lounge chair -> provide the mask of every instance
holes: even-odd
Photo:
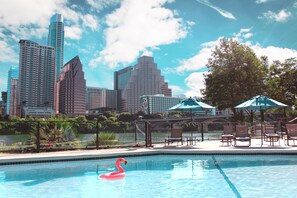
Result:
[[[248,145],[243,145],[245,146],[250,146],[251,144],[251,138],[248,132],[248,127],[244,125],[236,125],[235,131],[234,142],[234,146],[242,146],[242,145],[238,145],[238,142],[248,142]]]
[[[264,140],[270,143],[271,146],[274,146],[274,142],[279,142],[279,143],[280,145],[279,139],[280,141],[280,137],[279,134],[276,133],[274,125],[264,125]]]
[[[295,147],[295,140],[297,140],[297,124],[286,124],[287,136],[287,145],[290,146],[289,144],[290,140],[294,140],[293,141]]]
[[[183,144],[182,133],[182,129],[180,128],[172,128],[171,133],[171,135],[166,138],[165,139],[165,146],[167,142],[168,146],[170,143],[177,142],[177,146],[179,141],[180,142],[182,143],[180,144]]]
[[[232,145],[232,142],[234,138],[234,127],[230,125],[225,125],[227,126],[224,126],[223,130],[223,134],[221,136],[221,141],[224,146],[224,143],[227,143],[227,146]]]

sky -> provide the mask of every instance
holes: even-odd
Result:
[[[288,58],[297,57],[297,0],[144,0],[16,0],[1,0],[0,13],[0,91],[6,91],[8,70],[12,66],[18,66],[19,58],[19,39],[33,40],[41,45],[47,45],[48,28],[51,16],[58,12],[64,16],[65,33],[64,64],[78,55],[82,62],[87,86],[113,89],[113,80],[114,72],[128,66],[135,65],[138,58],[144,55],[153,56],[162,74],[172,90],[174,95],[201,96],[200,89],[204,88],[204,79],[203,74],[207,71],[206,64],[219,40],[224,37],[233,39],[252,48],[258,57],[267,56],[270,63],[275,60],[283,61]]]

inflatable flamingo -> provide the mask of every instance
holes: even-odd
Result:
[[[100,175],[100,178],[108,180],[116,180],[121,179],[125,177],[124,169],[121,167],[120,163],[123,162],[125,164],[127,164],[127,161],[123,158],[118,158],[116,161],[116,166],[118,170],[118,172],[113,172],[105,174]]]

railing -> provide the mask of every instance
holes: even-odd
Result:
[[[69,121],[24,121],[14,122],[8,121],[10,122],[0,122],[0,152],[29,152],[52,151],[82,149],[95,149],[115,147],[122,147],[140,145],[145,143],[137,139],[140,135],[136,133],[135,127],[134,123],[128,125],[127,130],[124,130],[125,127],[121,127],[120,122],[119,126],[101,128],[101,122],[91,121],[80,123]]]
[[[148,146],[147,147],[157,144],[164,144],[165,138],[171,135],[172,128],[177,127],[182,127],[182,135],[185,137],[195,137],[195,140],[203,141],[216,140],[220,140],[223,130],[223,125],[234,125],[239,124],[234,122],[211,122],[186,119],[175,120],[157,119],[155,120],[142,120],[130,123],[118,123],[117,126],[112,125],[108,127],[104,126],[101,122],[95,121],[89,121],[80,123],[71,121],[36,121],[0,122],[0,152],[31,152],[54,151],[80,149],[95,149],[119,147]],[[261,135],[256,126],[262,123],[243,123],[249,127],[249,131],[253,136],[253,138],[261,138]],[[269,122],[273,124],[278,132],[284,132],[283,124],[280,122]]]

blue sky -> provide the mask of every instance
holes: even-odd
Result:
[[[159,69],[175,95],[182,94],[189,96],[200,96],[200,89],[204,87],[203,80],[203,73],[207,72],[205,66],[214,46],[218,44],[219,39],[223,37],[232,38],[242,43],[250,46],[259,57],[264,55],[269,57],[270,62],[277,60],[283,61],[287,58],[297,57],[297,0],[147,0],[51,0],[1,0],[0,15],[0,91],[6,91],[7,81],[7,72],[11,66],[18,66],[19,54],[19,39],[26,39],[35,41],[42,45],[46,45],[50,18],[54,13],[60,13],[64,16],[65,30],[65,47],[64,64],[78,54],[82,62],[87,86],[100,87],[113,89],[113,75],[115,71],[136,63],[137,58],[143,55],[149,55],[154,57]]]

